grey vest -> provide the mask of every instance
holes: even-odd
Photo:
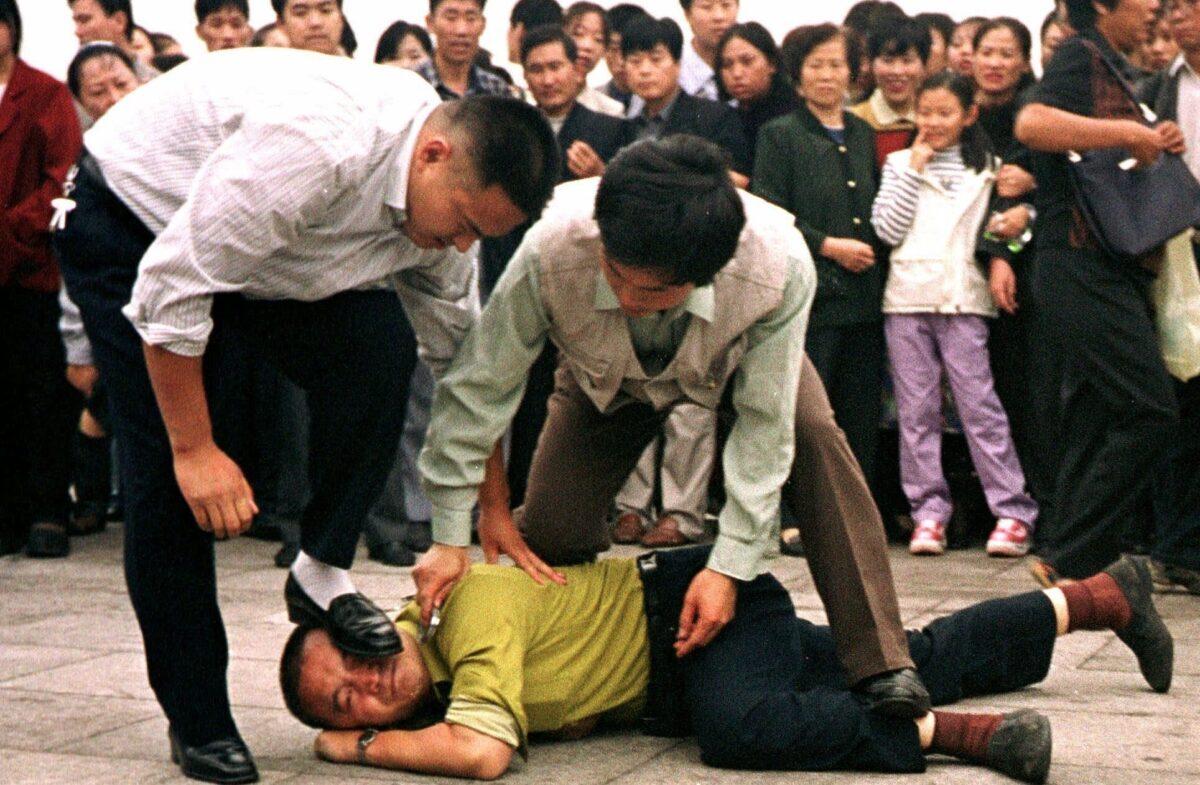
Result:
[[[532,243],[538,256],[540,295],[550,323],[549,336],[562,353],[565,365],[600,411],[609,411],[632,399],[650,403],[659,410],[685,399],[715,410],[725,387],[747,349],[746,330],[780,306],[791,265],[811,258],[789,212],[742,191],[748,220],[734,257],[716,276],[713,285],[716,300],[712,323],[693,315],[675,357],[658,377],[647,377],[635,353],[625,315],[618,310],[596,310],[595,299],[601,251],[599,228],[592,215],[598,178],[560,185],[541,221],[531,229],[525,243]]]

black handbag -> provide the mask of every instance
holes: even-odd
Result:
[[[1151,166],[1139,168],[1127,152],[1119,147],[1080,152],[1068,152],[1068,169],[1080,211],[1093,235],[1106,252],[1117,257],[1140,257],[1163,245],[1171,238],[1200,223],[1200,186],[1181,156],[1165,153]],[[1138,102],[1134,90],[1119,69],[1100,52],[1101,59],[1141,111],[1147,126],[1153,125],[1158,120],[1149,108]]]

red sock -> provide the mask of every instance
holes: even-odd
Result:
[[[1003,720],[1003,716],[999,714],[977,714],[934,711],[935,723],[934,737],[929,752],[953,756],[973,763],[985,763],[988,744]]]
[[[1060,587],[1065,597],[1069,615],[1068,632],[1079,630],[1121,630],[1130,622],[1132,611],[1128,600],[1114,579],[1106,573],[1100,573],[1081,581]]]

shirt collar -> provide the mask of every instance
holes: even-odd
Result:
[[[694,288],[682,304],[667,312],[672,320],[685,312],[712,323],[715,311],[715,293],[711,284],[701,287]],[[620,310],[620,305],[615,293],[610,286],[602,270],[597,270],[596,291],[594,301],[594,308],[599,311]]]
[[[641,120],[647,122],[656,121],[664,124],[669,121],[672,112],[680,97],[683,92],[682,88],[677,87],[674,95],[668,104],[659,112],[657,116],[652,117],[647,114],[644,101],[635,106],[631,105],[628,117],[634,120]]]
[[[1200,78],[1200,74],[1194,69],[1188,63],[1183,54],[1180,54],[1168,68],[1169,75],[1173,78],[1179,75],[1180,71],[1185,70],[1189,72],[1195,78]]]
[[[904,115],[897,113],[886,100],[883,95],[882,90],[877,88],[871,96],[869,102],[876,119],[880,125],[885,127],[903,123],[915,123],[915,112],[912,108]]]
[[[398,213],[397,217],[400,224],[406,219],[407,203],[407,188],[412,159],[420,132],[432,113],[440,104],[432,101],[427,105],[421,108],[413,118],[408,133],[401,146],[394,163],[390,182],[386,185],[384,203]]]

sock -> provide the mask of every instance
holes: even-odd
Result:
[[[976,714],[933,711],[936,721],[933,740],[929,752],[951,756],[975,763],[986,763],[988,744],[1003,720],[1003,716],[999,714]]]
[[[1079,630],[1121,630],[1130,622],[1132,611],[1128,600],[1114,579],[1106,573],[1100,573],[1087,579],[1061,588],[1068,606],[1068,632]]]
[[[309,556],[301,550],[291,567],[291,573],[304,591],[320,608],[327,611],[333,599],[339,596],[356,591],[347,570],[326,564]]]

